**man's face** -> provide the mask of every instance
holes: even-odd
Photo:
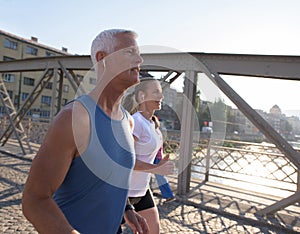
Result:
[[[117,42],[113,53],[105,57],[105,74],[109,75],[110,79],[113,79],[112,82],[119,84],[129,87],[139,82],[139,75],[140,65],[143,61],[140,55],[136,40],[129,34],[121,34],[116,37]]]

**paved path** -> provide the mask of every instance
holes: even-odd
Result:
[[[161,222],[161,233],[281,233],[296,233],[290,230],[266,224],[262,222],[256,222],[234,214],[220,212],[219,210],[206,206],[202,206],[186,201],[184,203],[182,198],[178,198],[178,200],[165,204],[158,194],[155,198],[159,211]],[[17,148],[11,147],[12,154],[0,153],[0,233],[20,233],[24,234],[33,233],[37,233],[32,226],[24,217],[21,210],[21,196],[24,184],[30,168],[32,156],[15,156],[20,153],[14,150]],[[131,233],[125,226],[124,233]],[[156,189],[154,192],[158,192]]]

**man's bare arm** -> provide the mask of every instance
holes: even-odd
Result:
[[[31,169],[23,192],[22,205],[23,212],[27,219],[32,223],[39,233],[77,233],[74,229],[68,222],[60,209],[52,198],[53,195],[63,181],[67,173],[76,152],[76,147],[74,142],[72,126],[72,109],[63,111],[54,121],[49,130],[36,156],[33,161]]]

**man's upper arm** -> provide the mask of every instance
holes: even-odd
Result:
[[[72,111],[68,110],[60,114],[50,127],[40,148],[36,156],[33,161],[32,165],[26,185],[25,190],[28,189],[33,194],[39,197],[45,197],[52,196],[57,189],[63,181],[73,159],[76,149],[73,137],[72,124]]]

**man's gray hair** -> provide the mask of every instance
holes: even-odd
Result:
[[[113,52],[114,48],[116,45],[116,35],[126,33],[133,35],[134,39],[135,38],[137,37],[137,33],[133,31],[124,29],[108,29],[110,30],[105,30],[98,34],[93,41],[91,47],[91,58],[94,66],[97,62],[96,58],[96,54],[98,51],[102,51],[109,54]]]

